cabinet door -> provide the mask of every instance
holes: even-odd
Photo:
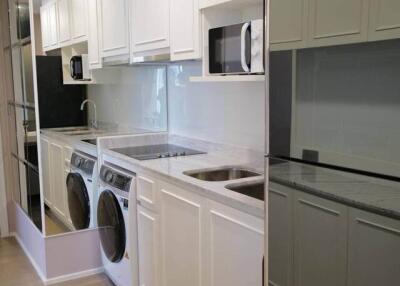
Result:
[[[368,0],[309,0],[309,27],[308,31],[309,37],[309,42],[308,46],[316,46],[337,45],[367,41],[368,19]]]
[[[346,206],[339,204],[300,192],[296,192],[294,196],[295,246],[294,251],[295,285],[300,286],[342,286],[346,285],[347,262],[347,226],[348,212]]]
[[[249,215],[215,202],[210,202],[209,217],[209,226],[208,235],[209,259],[207,265],[209,268],[210,282],[206,285],[223,286],[258,286],[262,285],[263,275],[264,235],[264,220]]]
[[[202,282],[202,275],[201,271],[206,267],[202,262],[202,253],[204,253],[204,246],[202,245],[203,227],[203,210],[202,206],[204,202],[203,198],[193,193],[178,188],[168,184],[161,184],[160,193],[161,247],[162,251],[161,256],[161,265],[162,273],[161,280],[163,286],[184,286],[188,285],[195,286],[207,285]]]
[[[269,280],[271,285],[280,286],[293,286],[293,254],[294,250],[293,229],[293,194],[297,191],[271,182],[269,184],[269,237]]]
[[[51,164],[52,172],[51,185],[54,201],[53,199],[53,203],[54,209],[60,217],[65,218],[65,201],[66,195],[64,185],[65,185],[64,176],[64,166],[63,147],[56,143],[52,142],[50,146],[51,150]]]
[[[42,40],[42,44],[43,50],[46,50],[49,46],[49,40],[50,42],[49,35],[49,29],[48,18],[49,14],[48,13],[48,6],[45,5],[40,7],[41,26]]]
[[[199,0],[170,0],[170,16],[171,60],[180,60],[197,59],[201,57],[200,46],[200,29],[201,23],[199,9]]]
[[[71,10],[72,32],[72,39],[75,41],[81,41],[86,40],[87,32],[87,25],[88,21],[87,14],[87,4],[86,0],[70,0],[71,2]]]
[[[50,152],[49,141],[46,139],[42,137],[40,140],[41,144],[41,154],[42,172],[43,188],[44,200],[46,204],[50,207],[52,207],[51,183],[50,164]]]
[[[70,15],[70,13],[69,0],[58,0],[57,8],[58,10],[59,35],[59,41],[61,45],[65,44],[69,41],[71,40]]]
[[[369,29],[368,40],[372,41],[379,40],[391,39],[400,38],[400,1],[396,0],[370,0]]]
[[[303,48],[306,46],[307,29],[308,1],[306,0],[271,0],[270,5],[270,38],[271,50],[285,50]]]
[[[53,1],[46,4],[47,14],[47,28],[48,38],[48,49],[54,49],[58,47],[58,27],[57,12],[58,14],[57,5],[57,1]]]
[[[132,0],[133,7],[132,8],[132,28],[133,52],[149,51],[169,47],[169,0]]]
[[[129,9],[128,0],[99,0],[100,9],[100,24],[99,28],[100,34],[101,57],[107,57],[125,55],[129,55]]]
[[[138,231],[138,237],[139,269],[139,286],[155,286],[160,285],[159,269],[160,257],[160,224],[158,215],[138,205],[137,215]]]
[[[88,46],[89,68],[92,69],[97,69],[102,67],[102,64],[100,56],[100,44],[99,39],[98,30],[100,26],[100,23],[98,15],[98,5],[97,0],[88,0]]]
[[[350,209],[349,242],[349,257],[348,286],[400,285],[400,261],[399,257],[400,249],[400,221],[387,218],[358,210],[354,209]]]

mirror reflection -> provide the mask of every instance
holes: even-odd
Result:
[[[72,39],[70,32],[66,33],[64,42],[60,37],[53,45],[50,31],[46,28],[52,20],[53,9],[48,5],[42,5],[35,12],[36,66],[38,90],[38,101],[40,124],[41,165],[42,165],[44,225],[46,235],[54,235],[96,227],[97,183],[98,166],[97,159],[97,138],[158,131],[165,131],[167,127],[166,68],[160,64],[140,67],[128,66],[108,66],[101,69],[88,71],[88,39],[84,29],[78,39]]]
[[[29,1],[23,1],[13,0],[8,3],[9,7],[10,47],[10,52],[14,91],[12,97],[8,99],[9,111],[9,127],[13,132],[15,139],[12,154],[13,157],[17,184],[18,188],[17,201],[39,229],[42,229],[41,203],[39,177],[36,124],[36,108],[34,96],[32,51],[32,42],[30,20]]]

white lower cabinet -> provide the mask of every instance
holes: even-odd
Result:
[[[51,170],[51,190],[53,194],[53,203],[52,201],[53,208],[56,212],[56,214],[62,218],[65,218],[65,201],[66,195],[64,185],[64,165],[63,146],[55,142],[51,142],[50,146]]]
[[[202,239],[204,236],[204,227],[203,220],[205,199],[193,193],[168,184],[161,184],[160,191],[160,211],[162,251],[161,255],[162,281],[164,286],[187,286],[185,285],[197,286],[206,285],[202,279],[202,271],[204,271],[206,266],[203,262],[203,254],[205,250]]]
[[[208,268],[210,281],[204,285],[224,286],[258,286],[262,285],[263,275],[264,235],[264,220],[249,215],[224,205],[210,201],[210,206],[208,210],[209,221],[208,234],[208,238],[205,239],[209,253],[206,265]]]
[[[41,143],[41,155],[43,183],[43,190],[45,203],[56,217],[64,223],[67,227],[72,228],[72,224],[68,208],[68,197],[66,183],[67,176],[70,171],[70,158],[72,153],[72,149],[69,145],[54,139],[41,135],[40,141]]]
[[[400,261],[399,257],[400,251],[400,221],[384,217],[355,209],[350,209],[349,222],[349,235],[348,286],[369,286],[384,285],[391,286],[400,285]]]
[[[137,209],[138,237],[139,269],[139,286],[155,286],[160,285],[160,225],[159,216],[153,212],[139,205]]]
[[[295,280],[294,285],[301,286],[346,286],[347,256],[347,207],[341,204],[326,200],[297,191],[294,195],[294,230],[295,234],[294,249],[294,276]]]
[[[269,183],[269,229],[268,233],[269,247],[269,260],[274,263],[269,263],[269,281],[271,285],[280,286],[293,286],[293,254],[294,250],[293,229],[293,190],[283,186],[279,186],[271,182]]]
[[[264,224],[263,220],[210,200],[189,190],[183,189],[171,184],[146,176],[146,180],[154,183],[157,187],[155,196],[159,206],[153,210],[146,209],[139,201],[138,214],[139,259],[140,286],[154,286],[158,285],[167,286],[226,286],[255,286],[262,285],[262,273],[264,249]],[[138,194],[143,193],[142,187],[147,184],[138,184]]]

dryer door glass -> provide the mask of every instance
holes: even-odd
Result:
[[[97,216],[101,243],[104,253],[111,262],[119,262],[123,257],[125,251],[126,239],[125,225],[123,215],[120,206],[116,197],[109,189],[101,193],[98,203]]]
[[[76,230],[79,230],[88,228],[90,223],[90,201],[87,189],[84,180],[80,174],[76,173],[69,173],[66,182],[67,186],[68,202],[68,206],[71,219],[72,223]]]

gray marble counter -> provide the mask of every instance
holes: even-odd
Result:
[[[142,170],[170,183],[174,184],[189,191],[192,191],[224,204],[261,218],[264,218],[264,202],[226,189],[225,186],[232,183],[244,182],[257,180],[263,180],[263,175],[255,177],[221,182],[210,182],[199,180],[183,174],[183,172],[193,170],[215,168],[223,166],[244,166],[257,171],[262,174],[264,173],[264,158],[262,152],[257,152],[249,150],[180,137],[171,135],[161,134],[154,134],[147,137],[147,145],[167,143],[178,145],[207,152],[207,154],[140,161],[110,150],[110,146],[115,147],[117,143],[113,143],[104,144],[109,147],[102,150],[103,154],[124,162],[133,166],[136,171]],[[145,135],[130,139],[130,146],[135,145],[135,141],[140,142],[143,146]]]
[[[397,219],[400,219],[400,182],[397,182],[335,170],[304,164],[292,162],[281,162],[283,163],[271,165],[269,169],[269,175],[270,181],[290,187],[312,194],[354,207],[385,216]]]

